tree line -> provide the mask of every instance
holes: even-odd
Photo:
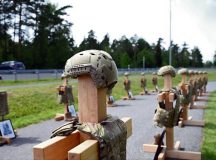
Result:
[[[36,68],[40,69],[57,68],[62,69],[67,59],[69,58],[77,52],[89,49],[97,49],[106,51],[110,53],[119,68],[133,67],[140,68],[145,66],[149,68],[154,67],[160,67],[169,63],[169,49],[165,49],[163,45],[163,39],[159,38],[155,43],[149,44],[146,40],[135,35],[129,38],[122,36],[119,40],[115,39],[111,42],[109,34],[106,34],[101,42],[98,41],[94,31],[90,30],[87,37],[78,45],[75,45],[71,30],[74,25],[63,17],[67,15],[67,10],[72,8],[72,6],[65,6],[60,8],[50,3],[45,2],[45,0],[21,0],[17,1],[5,0],[0,2],[0,62],[10,60],[16,60],[24,62],[24,63],[28,69],[32,69]],[[181,46],[172,42],[171,48],[172,54],[172,65],[175,67],[202,67],[203,65],[202,54],[199,48],[195,47],[190,51],[186,43]],[[213,62],[216,66],[216,54]]]

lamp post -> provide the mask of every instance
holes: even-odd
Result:
[[[145,68],[145,56],[143,56],[143,71]]]
[[[172,65],[172,57],[171,44],[172,43],[171,40],[172,42],[171,37],[171,31],[172,27],[171,23],[172,15],[171,4],[171,0],[170,1],[170,40],[169,53],[169,65]]]

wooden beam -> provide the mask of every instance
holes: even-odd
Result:
[[[70,153],[74,153],[70,150],[80,145],[80,142],[82,145],[85,141],[90,139],[92,137],[88,135],[78,131],[79,130],[75,130],[71,135],[67,136],[58,136],[43,142],[33,147],[34,160],[66,160],[68,157],[68,151],[70,151]],[[121,119],[126,125],[127,129],[127,138],[132,135],[132,122],[131,118],[127,117],[125,117]],[[88,148],[89,144],[92,144],[89,141],[87,146],[86,150],[83,151],[84,153],[80,152],[85,155],[86,153],[84,152],[89,152]],[[86,147],[81,147],[82,150]]]
[[[162,146],[163,148],[162,152],[163,151],[165,151],[165,157],[168,158],[170,158],[185,159],[190,160],[201,160],[201,153],[199,152],[186,151],[174,150],[168,150],[167,151],[166,146]],[[146,152],[155,153],[157,149],[157,145],[149,144],[144,144],[143,147],[144,147],[144,151]],[[177,141],[175,145],[176,148],[179,148],[180,146],[180,141]],[[164,156],[163,152],[162,154],[158,156],[162,159]]]
[[[106,103],[106,92],[107,88],[96,88],[96,87],[90,75],[86,75],[84,76],[79,76],[78,79],[78,106],[79,122],[83,122],[98,123],[102,121],[107,118]]]
[[[58,136],[43,142],[33,147],[34,160],[66,160],[67,158],[67,154],[70,149],[76,146],[80,143],[79,136],[79,132],[75,132],[70,135],[66,137],[64,136]]]
[[[180,149],[180,141],[176,141],[174,148],[177,150]]]
[[[166,157],[173,158],[181,159],[194,160],[201,160],[201,153],[199,152],[186,151],[172,150],[166,150]]]
[[[125,124],[127,128],[127,138],[131,136],[132,134],[132,119],[129,117],[125,117],[121,119]]]
[[[158,157],[158,160],[165,160],[166,157],[165,156],[166,149],[164,147]]]
[[[197,101],[202,101],[207,102],[208,100],[209,99],[199,98],[198,97]]]
[[[193,105],[193,107],[192,105],[190,109],[207,109],[207,106],[197,105]]]
[[[107,104],[107,107],[117,107],[117,104],[113,103],[114,104]]]
[[[158,145],[150,144],[143,144],[143,150],[146,152],[155,153],[157,149]],[[163,145],[161,147],[165,148],[167,147]]]
[[[57,122],[58,121],[64,120],[65,116],[64,114],[58,113],[57,113],[54,118]]]
[[[183,121],[179,121],[178,123],[178,127],[181,128],[183,127]]]
[[[68,160],[99,160],[99,158],[98,141],[96,140],[87,140],[85,141],[69,151],[68,154]]]
[[[194,126],[199,126],[203,127],[205,125],[205,121],[201,120],[185,120],[184,122],[183,120],[183,125]]]

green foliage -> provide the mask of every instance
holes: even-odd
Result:
[[[14,127],[17,128],[25,126],[34,123],[39,122],[42,120],[52,118],[56,112],[63,110],[63,107],[56,102],[56,84],[49,84],[45,86],[43,85],[31,86],[23,88],[24,87],[18,88],[8,88],[7,91],[9,94],[9,101],[10,113],[6,118],[12,119]]]
[[[204,160],[208,160],[214,158],[212,157],[216,157],[215,147],[216,145],[216,139],[212,137],[215,137],[215,135],[216,121],[215,123],[216,115],[216,92],[215,92],[208,98],[210,98],[208,104],[208,108],[209,109],[205,110],[205,121],[204,134],[202,148],[202,156]]]
[[[56,87],[63,83],[59,80],[48,79],[44,79],[39,81],[33,80],[24,80],[15,82],[13,81],[1,81],[1,87],[9,93],[8,101],[9,99],[10,114],[6,118],[11,119],[15,128],[23,127],[33,123],[37,123],[43,120],[50,119],[54,117],[56,113],[64,113],[64,106],[57,103],[57,92]],[[132,74],[128,77],[131,81],[131,89],[133,94],[136,95],[143,91],[140,85],[140,80],[141,76],[139,72],[138,74]],[[126,95],[126,93],[123,86],[124,76],[120,75],[118,79],[118,83],[115,86],[112,94],[116,100],[121,98]],[[77,94],[78,96],[77,87],[77,80],[69,80],[69,84],[72,84],[73,88],[73,92],[75,100],[75,105],[77,108],[77,101],[78,103]],[[147,88],[150,92],[153,88],[151,80],[152,76],[150,73],[145,75],[147,79]],[[208,72],[208,77],[209,81],[216,81],[215,72],[215,71]],[[181,76],[177,75],[173,80],[173,86],[175,86],[181,81]],[[159,88],[163,88],[163,81],[162,77],[158,77]]]
[[[213,58],[213,62],[214,66],[216,66],[216,50]]]
[[[66,60],[76,53],[84,50],[93,49],[98,49],[106,51],[110,53],[119,68],[126,68],[129,64],[131,68],[143,68],[143,57],[145,57],[145,68],[160,67],[169,63],[169,50],[163,47],[163,39],[159,37],[156,43],[151,45],[144,39],[135,35],[129,38],[123,36],[118,40],[116,39],[111,42],[108,34],[106,34],[101,42],[98,41],[94,31],[90,30],[88,34],[79,45],[75,46],[71,33],[72,23],[67,21],[64,17],[65,17],[67,9],[73,8],[70,6],[65,6],[60,8],[43,0],[39,0],[31,1],[25,0],[15,1],[5,0],[0,2],[0,61],[15,60],[23,61],[27,68],[27,69],[36,68],[42,69],[43,68],[63,68]],[[198,47],[194,47],[191,51],[189,51],[185,42],[181,48],[172,42],[172,63],[174,67],[202,67],[203,65],[202,55]],[[28,32],[29,31],[33,32],[33,35]],[[216,65],[216,61],[214,61],[214,65]]]
[[[123,68],[127,68],[128,66],[129,64],[130,66],[131,60],[127,53],[122,53],[120,57],[120,66]]]

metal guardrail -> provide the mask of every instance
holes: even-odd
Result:
[[[15,80],[13,81],[28,79],[36,79],[38,80],[48,78],[56,78],[56,79],[60,78],[62,73],[63,73],[63,69],[32,69],[30,70],[0,70],[0,76],[1,76],[3,80]],[[144,72],[147,73],[157,72],[158,68],[118,68],[118,74],[120,75],[126,73],[124,72],[139,73]],[[206,70],[204,71],[216,70],[216,68],[190,68],[188,69],[197,70]],[[177,70],[180,68],[176,68]]]
[[[60,78],[63,71],[62,69],[36,69],[32,70],[0,70],[0,76],[1,76],[3,80],[15,80],[13,81],[28,79],[36,79],[38,80],[48,78],[56,78],[56,79]]]

